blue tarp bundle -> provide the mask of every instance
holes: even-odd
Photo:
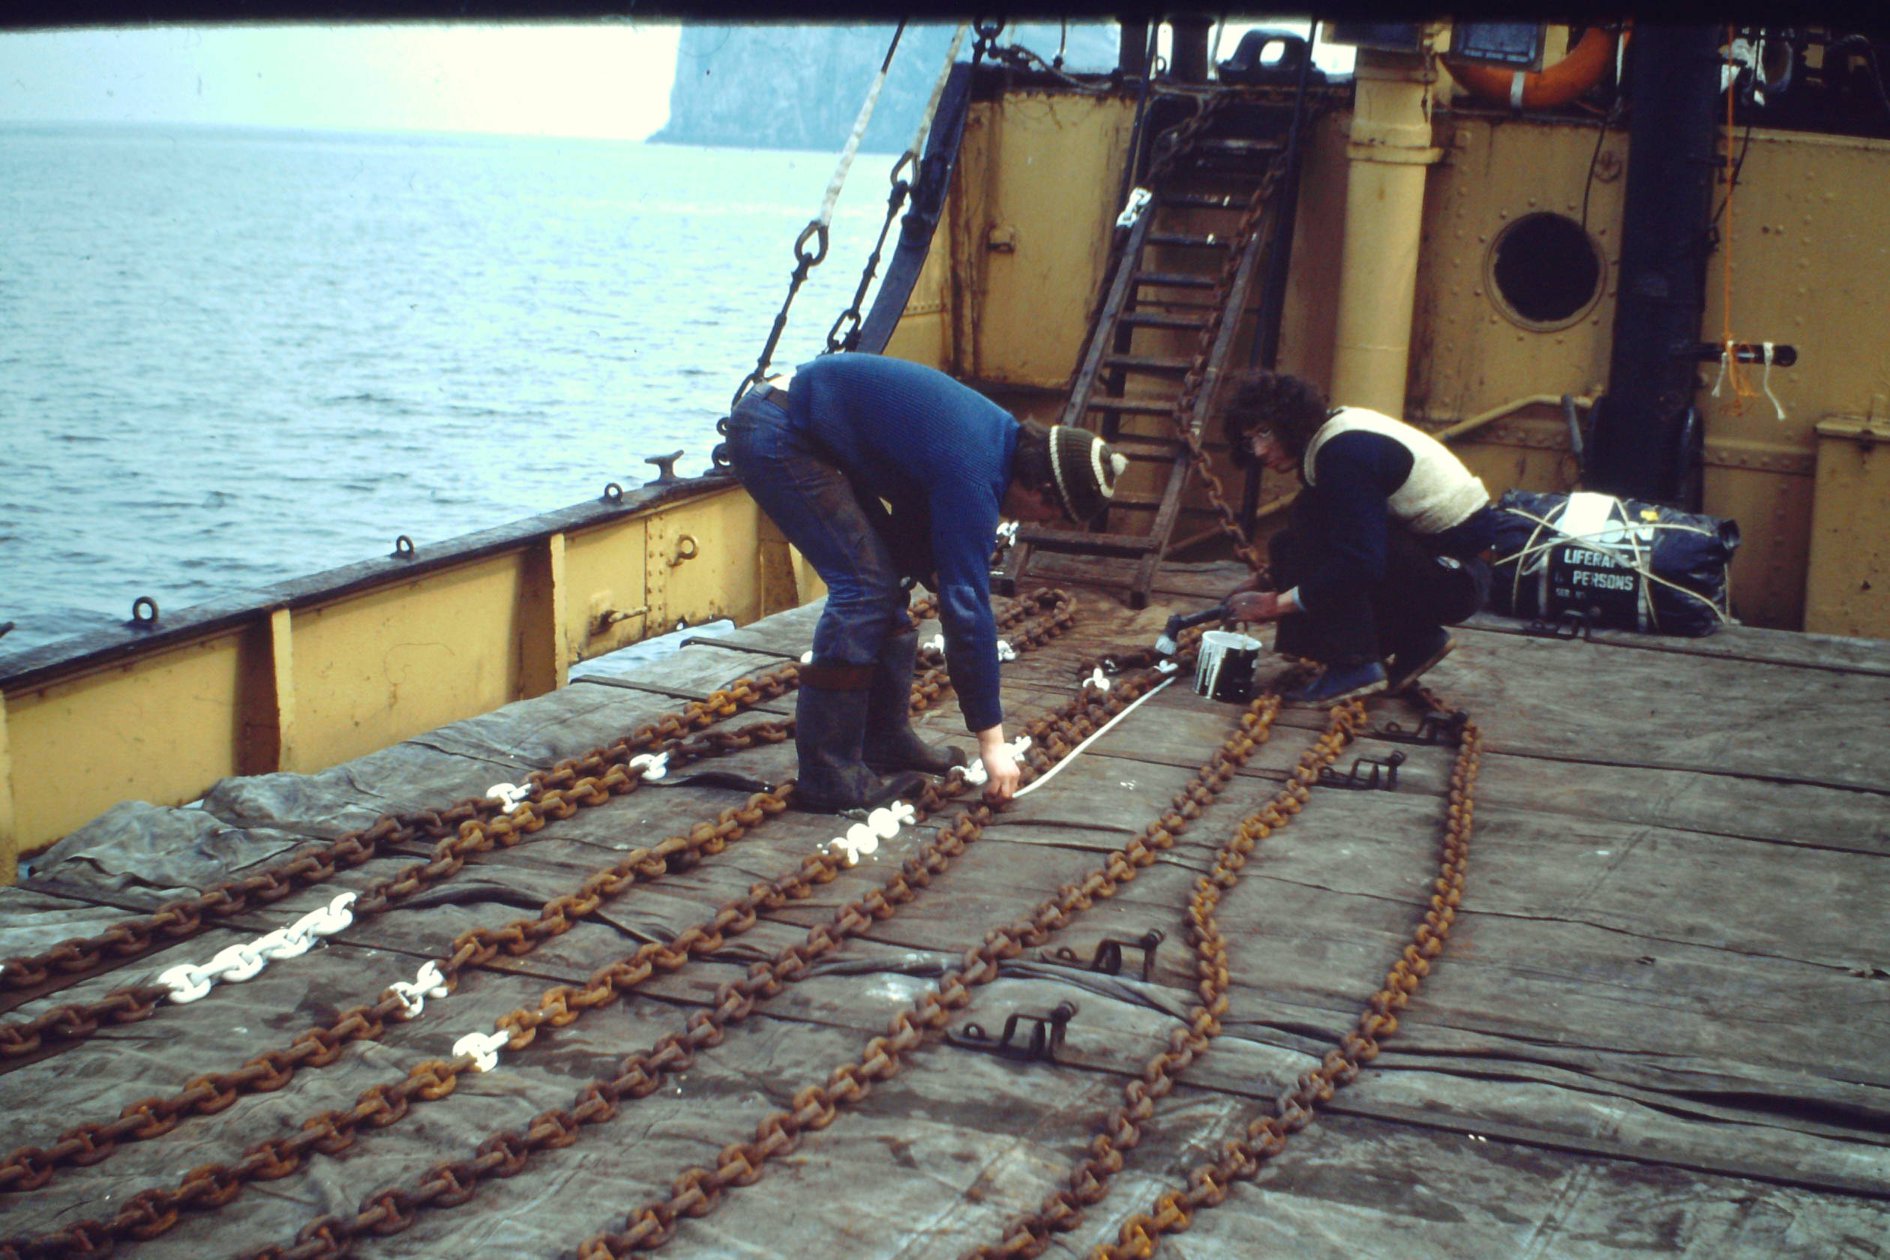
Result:
[[[1704,636],[1731,619],[1728,567],[1740,540],[1738,525],[1731,520],[1588,492],[1561,494],[1510,490],[1496,504],[1498,523],[1492,601],[1496,610],[1516,616],[1556,619],[1572,613],[1588,613],[1595,625],[1674,635]]]

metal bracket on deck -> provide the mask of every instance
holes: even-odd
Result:
[[[1414,731],[1406,731],[1396,722],[1388,722],[1381,728],[1371,733],[1376,737],[1387,741],[1416,745],[1461,744],[1463,733],[1469,719],[1468,711],[1458,709],[1447,712],[1434,710],[1425,713]]]
[[[1067,1026],[1079,1008],[1073,1003],[1065,1000],[1048,1013],[1013,1012],[1006,1020],[1001,1036],[994,1038],[978,1023],[968,1023],[958,1030],[946,1030],[947,1043],[964,1048],[983,1051],[1018,1061],[1034,1061],[1057,1062],[1057,1051],[1062,1047]],[[1013,1042],[1021,1022],[1029,1022],[1031,1026],[1027,1041]]]
[[[1593,631],[1596,627],[1596,610],[1571,610],[1562,614],[1558,621],[1534,620],[1525,626],[1522,633],[1527,636],[1563,640],[1572,640],[1578,637],[1593,643]]]
[[[1395,791],[1397,787],[1397,769],[1407,758],[1402,752],[1393,752],[1386,759],[1360,758],[1355,760],[1349,773],[1342,777],[1329,767],[1322,768],[1316,786],[1351,790],[1378,790]],[[1361,775],[1361,769],[1369,766],[1369,774]]]
[[[1152,979],[1156,961],[1157,948],[1166,936],[1160,929],[1152,929],[1137,939],[1105,938],[1098,943],[1094,957],[1083,960],[1072,948],[1064,947],[1044,951],[1041,956],[1044,961],[1072,964],[1109,975],[1119,975],[1122,970],[1124,948],[1142,950],[1141,977],[1145,982]]]

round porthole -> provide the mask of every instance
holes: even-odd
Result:
[[[1487,262],[1489,289],[1499,309],[1514,323],[1538,331],[1551,331],[1572,325],[1586,315],[1598,300],[1602,289],[1603,261],[1592,239],[1574,219],[1547,212],[1526,215],[1504,228],[1492,243]]]

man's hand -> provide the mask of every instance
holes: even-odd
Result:
[[[1231,594],[1272,589],[1272,576],[1269,568],[1263,567],[1250,574],[1231,590]]]
[[[1001,804],[1012,799],[1020,782],[1021,774],[1011,750],[1004,737],[1003,726],[999,724],[977,732],[979,755],[988,776],[984,794],[986,799]]]
[[[1291,592],[1281,593],[1258,591],[1245,591],[1233,594],[1227,601],[1228,615],[1231,620],[1242,622],[1261,622],[1272,621],[1293,612],[1299,611],[1299,607]]]

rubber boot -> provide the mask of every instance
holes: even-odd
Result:
[[[792,802],[796,808],[811,812],[837,812],[854,809],[871,809],[917,793],[925,784],[923,776],[908,772],[883,779],[860,760],[869,696],[867,685],[871,667],[813,666],[802,667],[796,714],[796,745],[799,763],[798,784]],[[811,676],[840,686],[809,680]]]
[[[869,688],[862,760],[870,767],[881,772],[908,770],[943,776],[955,766],[966,765],[966,755],[961,748],[942,744],[928,744],[910,726],[911,686],[918,642],[917,630],[909,630],[889,636],[880,651]]]

